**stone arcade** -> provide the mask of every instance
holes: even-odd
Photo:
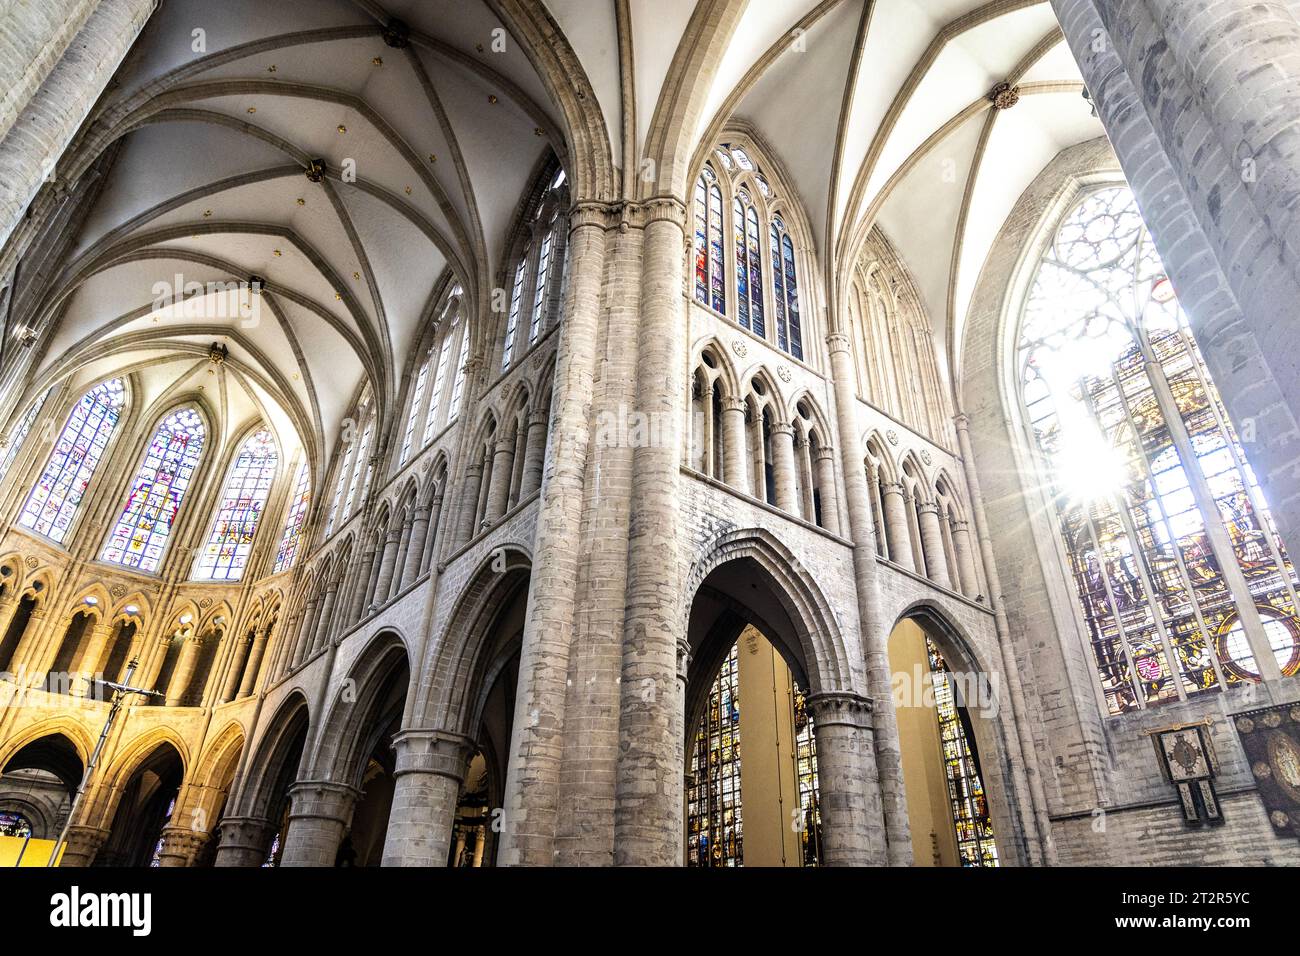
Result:
[[[1300,368],[1294,343],[1300,288],[1300,10],[1289,0],[680,0],[276,0],[18,0],[0,29],[0,437],[0,864],[44,846],[69,822],[64,864],[205,866],[1300,864],[1300,812],[1263,787],[1239,740],[1257,720],[1300,752],[1300,583],[1289,557],[1300,545]],[[127,703],[72,820],[68,809],[108,710],[87,679],[117,680],[135,660],[134,682],[159,694]],[[1174,770],[1151,741],[1184,728]]]

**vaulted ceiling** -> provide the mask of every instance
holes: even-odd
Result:
[[[77,158],[82,171],[109,149],[117,152],[34,323],[46,332],[38,378],[69,368],[88,379],[98,368],[148,367],[164,395],[178,379],[207,378],[232,417],[259,414],[271,420],[285,446],[300,442],[321,467],[358,390],[368,381],[390,417],[408,360],[431,316],[439,279],[449,267],[474,295],[500,284],[510,227],[530,182],[552,149],[565,161],[574,137],[547,52],[519,39],[519,4],[492,0],[164,0],[84,129]],[[699,160],[728,123],[741,121],[763,141],[805,208],[828,282],[845,273],[871,224],[884,229],[917,277],[945,362],[952,362],[970,292],[998,228],[1027,183],[1060,149],[1101,134],[1046,0],[549,0],[531,13],[582,73],[569,86],[590,93],[603,147],[617,167],[642,162],[661,104],[681,95],[681,62],[713,24],[721,23],[694,91],[687,141]],[[1020,85],[1019,105],[995,111],[986,94],[1003,80]],[[208,344],[220,338],[231,354],[219,371],[202,366]],[[264,279],[261,295],[221,284]],[[396,17],[410,28],[403,36],[384,31]],[[304,173],[315,159],[325,167],[317,182]],[[193,282],[204,288],[197,300],[180,302]]]

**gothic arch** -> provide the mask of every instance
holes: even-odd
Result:
[[[310,736],[312,723],[309,703],[301,690],[294,688],[284,698],[268,720],[245,768],[236,809],[239,815],[252,817],[274,823],[271,817],[276,805],[287,798],[287,792],[279,792],[282,785],[285,789],[297,779],[299,767],[304,761],[305,753],[300,752],[295,756],[296,745]]]
[[[507,544],[497,548],[481,562],[454,606],[437,644],[431,663],[423,669],[427,675],[419,691],[412,719],[415,726],[430,726],[474,736],[485,698],[491,688],[489,669],[505,654],[508,645],[518,640],[521,635],[493,634],[499,611],[527,585],[532,566],[531,554],[520,544]]]
[[[394,679],[405,669],[407,673],[406,685],[401,688],[400,699],[406,699],[416,675],[411,668],[406,639],[394,628],[386,627],[375,634],[351,666],[325,715],[308,773],[315,779],[323,779],[358,786],[365,767],[365,756],[374,749],[377,738],[387,723],[380,709],[384,704],[383,696]]]
[[[797,557],[769,531],[760,527],[728,532],[718,537],[690,567],[682,592],[690,598],[684,610],[683,633],[688,632],[691,609],[702,585],[712,572],[733,561],[750,559],[768,578],[772,594],[789,620],[794,633],[770,636],[793,646],[786,649],[801,654],[800,669],[805,670],[811,692],[853,691],[862,681],[861,667],[851,654],[833,607],[823,594],[808,570],[802,567]]]

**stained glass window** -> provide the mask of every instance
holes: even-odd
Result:
[[[0,814],[0,836],[24,838],[31,836],[33,831],[30,823],[23,815],[3,810]]]
[[[420,411],[429,370],[429,362],[427,358],[421,365],[413,392],[401,448],[399,464],[404,465],[409,458],[412,449],[416,425]]]
[[[695,294],[696,300],[722,314],[726,313],[722,214],[723,210],[722,194],[713,168],[706,164],[696,184],[695,203]]]
[[[206,545],[200,553],[195,578],[209,580],[239,580],[242,576],[278,465],[278,455],[271,433],[264,427],[244,442],[225,484],[216,517]]]
[[[14,425],[6,439],[3,456],[0,460],[0,482],[5,478],[38,415],[47,399],[54,389],[52,387],[32,402],[20,420]]]
[[[743,864],[738,645],[733,645],[712,687],[693,750],[691,765],[692,776],[687,795],[687,862],[690,867],[735,867]]]
[[[978,760],[972,743],[974,739],[964,711],[958,704],[950,675],[942,656],[928,636],[926,644],[940,734],[940,742],[960,862],[962,867],[995,867],[999,865],[991,818]]]
[[[72,410],[37,482],[28,496],[19,519],[20,525],[61,543],[65,540],[86,491],[118,422],[125,399],[125,385],[122,379],[112,379],[96,386],[87,392]]]
[[[507,371],[511,366],[514,344],[519,318],[527,261],[530,251],[526,248],[522,254],[516,267],[513,281],[503,348],[502,371]]]
[[[458,416],[463,393],[466,371],[466,364],[468,360],[469,340],[468,331],[463,335],[461,348],[457,363],[451,398],[448,411],[448,423]]]
[[[336,480],[335,487],[326,528],[326,536],[330,535],[333,531],[343,498],[343,493],[346,487],[351,468],[351,462],[356,447],[349,441],[343,460],[340,465]]]
[[[1300,623],[1297,619],[1296,576],[1129,188],[1114,185],[1088,193],[1067,215],[1040,263],[1024,310],[1019,348],[1022,394],[1033,439],[1043,456],[1106,707],[1112,714],[1259,679],[1258,653],[1271,652],[1284,675],[1300,672]]]
[[[797,281],[793,243],[780,216],[774,216],[771,223],[769,239],[771,247],[777,344],[782,349],[799,359],[803,358]]]
[[[814,722],[807,709],[806,694],[798,685],[793,684],[794,733],[796,772],[801,817],[800,824],[800,838],[804,866],[820,865],[822,857],[821,830],[816,742]]]
[[[537,341],[547,309],[546,294],[554,232],[554,227],[544,238],[540,249],[529,335],[530,344]]]
[[[765,336],[763,296],[762,257],[760,249],[758,219],[751,197],[746,190],[740,188],[733,203],[733,226],[736,266],[737,312],[739,324],[761,337]]]
[[[283,532],[274,567],[274,573],[278,573],[291,567],[295,561],[301,542],[303,527],[309,508],[311,500],[310,469],[305,460],[300,466],[292,494],[288,516]]]
[[[170,413],[157,427],[133,482],[124,507],[106,542],[101,555],[101,560],[154,574],[160,569],[164,551],[184,497],[199,462],[205,438],[205,430],[201,417],[193,407],[185,407]]]
[[[363,466],[366,470],[367,486],[369,479],[369,471],[368,452],[373,430],[373,421],[368,421],[363,432],[361,441],[356,454],[352,460],[352,471],[340,521],[346,523],[351,514],[353,506],[357,501],[357,493]]]

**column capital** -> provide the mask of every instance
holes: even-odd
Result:
[[[747,404],[743,398],[729,396],[721,399],[721,407],[723,412],[736,411],[743,413],[747,410]]]
[[[791,423],[781,422],[777,422],[770,425],[770,430],[773,435],[789,435],[793,439],[794,432],[794,428]]]
[[[290,819],[320,819],[345,821],[361,791],[353,786],[329,780],[308,780],[296,782],[289,787],[291,802]]]
[[[513,441],[505,437],[500,437],[495,442],[493,448],[494,455],[501,455],[509,453],[513,453],[515,445]]]
[[[466,762],[477,747],[476,741],[471,736],[448,730],[424,728],[413,728],[399,732],[393,736],[393,746],[396,756],[394,776],[399,777],[406,774],[419,773],[448,777],[459,782],[464,778]]]
[[[887,495],[896,494],[900,496],[905,496],[905,490],[903,484],[897,481],[890,481],[882,483],[882,492]]]
[[[834,450],[831,446],[825,445],[820,445],[814,458],[818,461],[833,461],[834,455]]]
[[[848,335],[843,332],[831,332],[826,337],[827,346],[830,353],[850,352],[850,340]]]
[[[851,691],[827,691],[809,695],[806,699],[806,704],[816,726],[821,727],[840,725],[869,729],[873,726],[874,703],[871,699]]]
[[[939,513],[939,507],[937,503],[933,501],[921,501],[918,505],[918,510],[920,514],[925,515],[933,514],[937,517]]]

